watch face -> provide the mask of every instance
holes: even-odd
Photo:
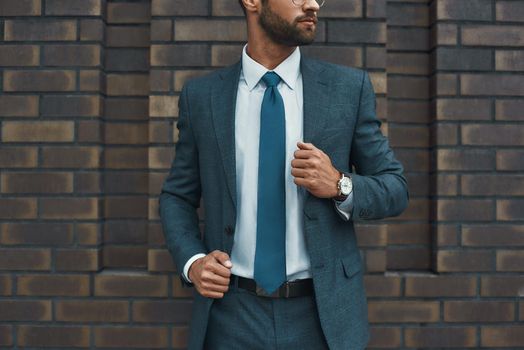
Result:
[[[340,190],[343,195],[349,195],[350,192],[351,194],[352,188],[352,182],[349,177],[344,177],[341,182]]]

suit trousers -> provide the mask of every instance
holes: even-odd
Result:
[[[261,297],[243,289],[231,285],[229,291],[225,293],[223,298],[215,299],[211,307],[205,341],[204,350],[262,350],[283,349],[318,350],[329,349],[322,331],[314,295],[290,298],[275,298]]]

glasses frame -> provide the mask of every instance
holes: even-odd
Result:
[[[293,4],[296,6],[303,6],[308,0],[292,0]],[[325,5],[325,0],[316,0],[317,4],[318,2],[319,7],[321,7]]]

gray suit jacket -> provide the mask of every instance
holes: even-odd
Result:
[[[378,219],[400,214],[407,206],[408,194],[402,166],[395,158],[387,140],[379,130],[380,123],[375,114],[375,96],[368,74],[363,71],[301,57],[304,98],[304,141],[312,143],[329,155],[334,166],[341,171],[350,173],[353,165],[354,206],[352,220],[346,222],[339,216],[331,199],[321,199],[309,194],[304,205],[304,223],[306,244],[310,257],[315,294],[321,325],[330,349],[363,349],[369,340],[369,329],[362,263],[357,244],[353,224],[354,220]],[[236,217],[236,188],[234,122],[237,89],[241,67],[239,63],[189,82],[183,88],[179,102],[179,140],[176,146],[176,154],[169,174],[162,187],[159,210],[167,246],[178,269],[182,269],[187,260],[195,254],[219,249],[231,255]],[[202,349],[208,320],[208,313],[213,300],[195,293],[188,349]],[[201,235],[197,211],[202,197],[205,216],[205,227]]]

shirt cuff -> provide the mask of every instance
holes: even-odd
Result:
[[[334,199],[333,200],[335,204],[335,207],[340,216],[346,221],[347,221],[351,218],[351,214],[353,209],[353,191],[351,191],[348,196],[344,201],[338,201]]]
[[[190,280],[188,275],[189,269],[193,262],[198,259],[206,256],[206,254],[200,253],[193,256],[188,260],[184,266],[182,275],[185,280],[190,283],[192,283],[192,281]]]

